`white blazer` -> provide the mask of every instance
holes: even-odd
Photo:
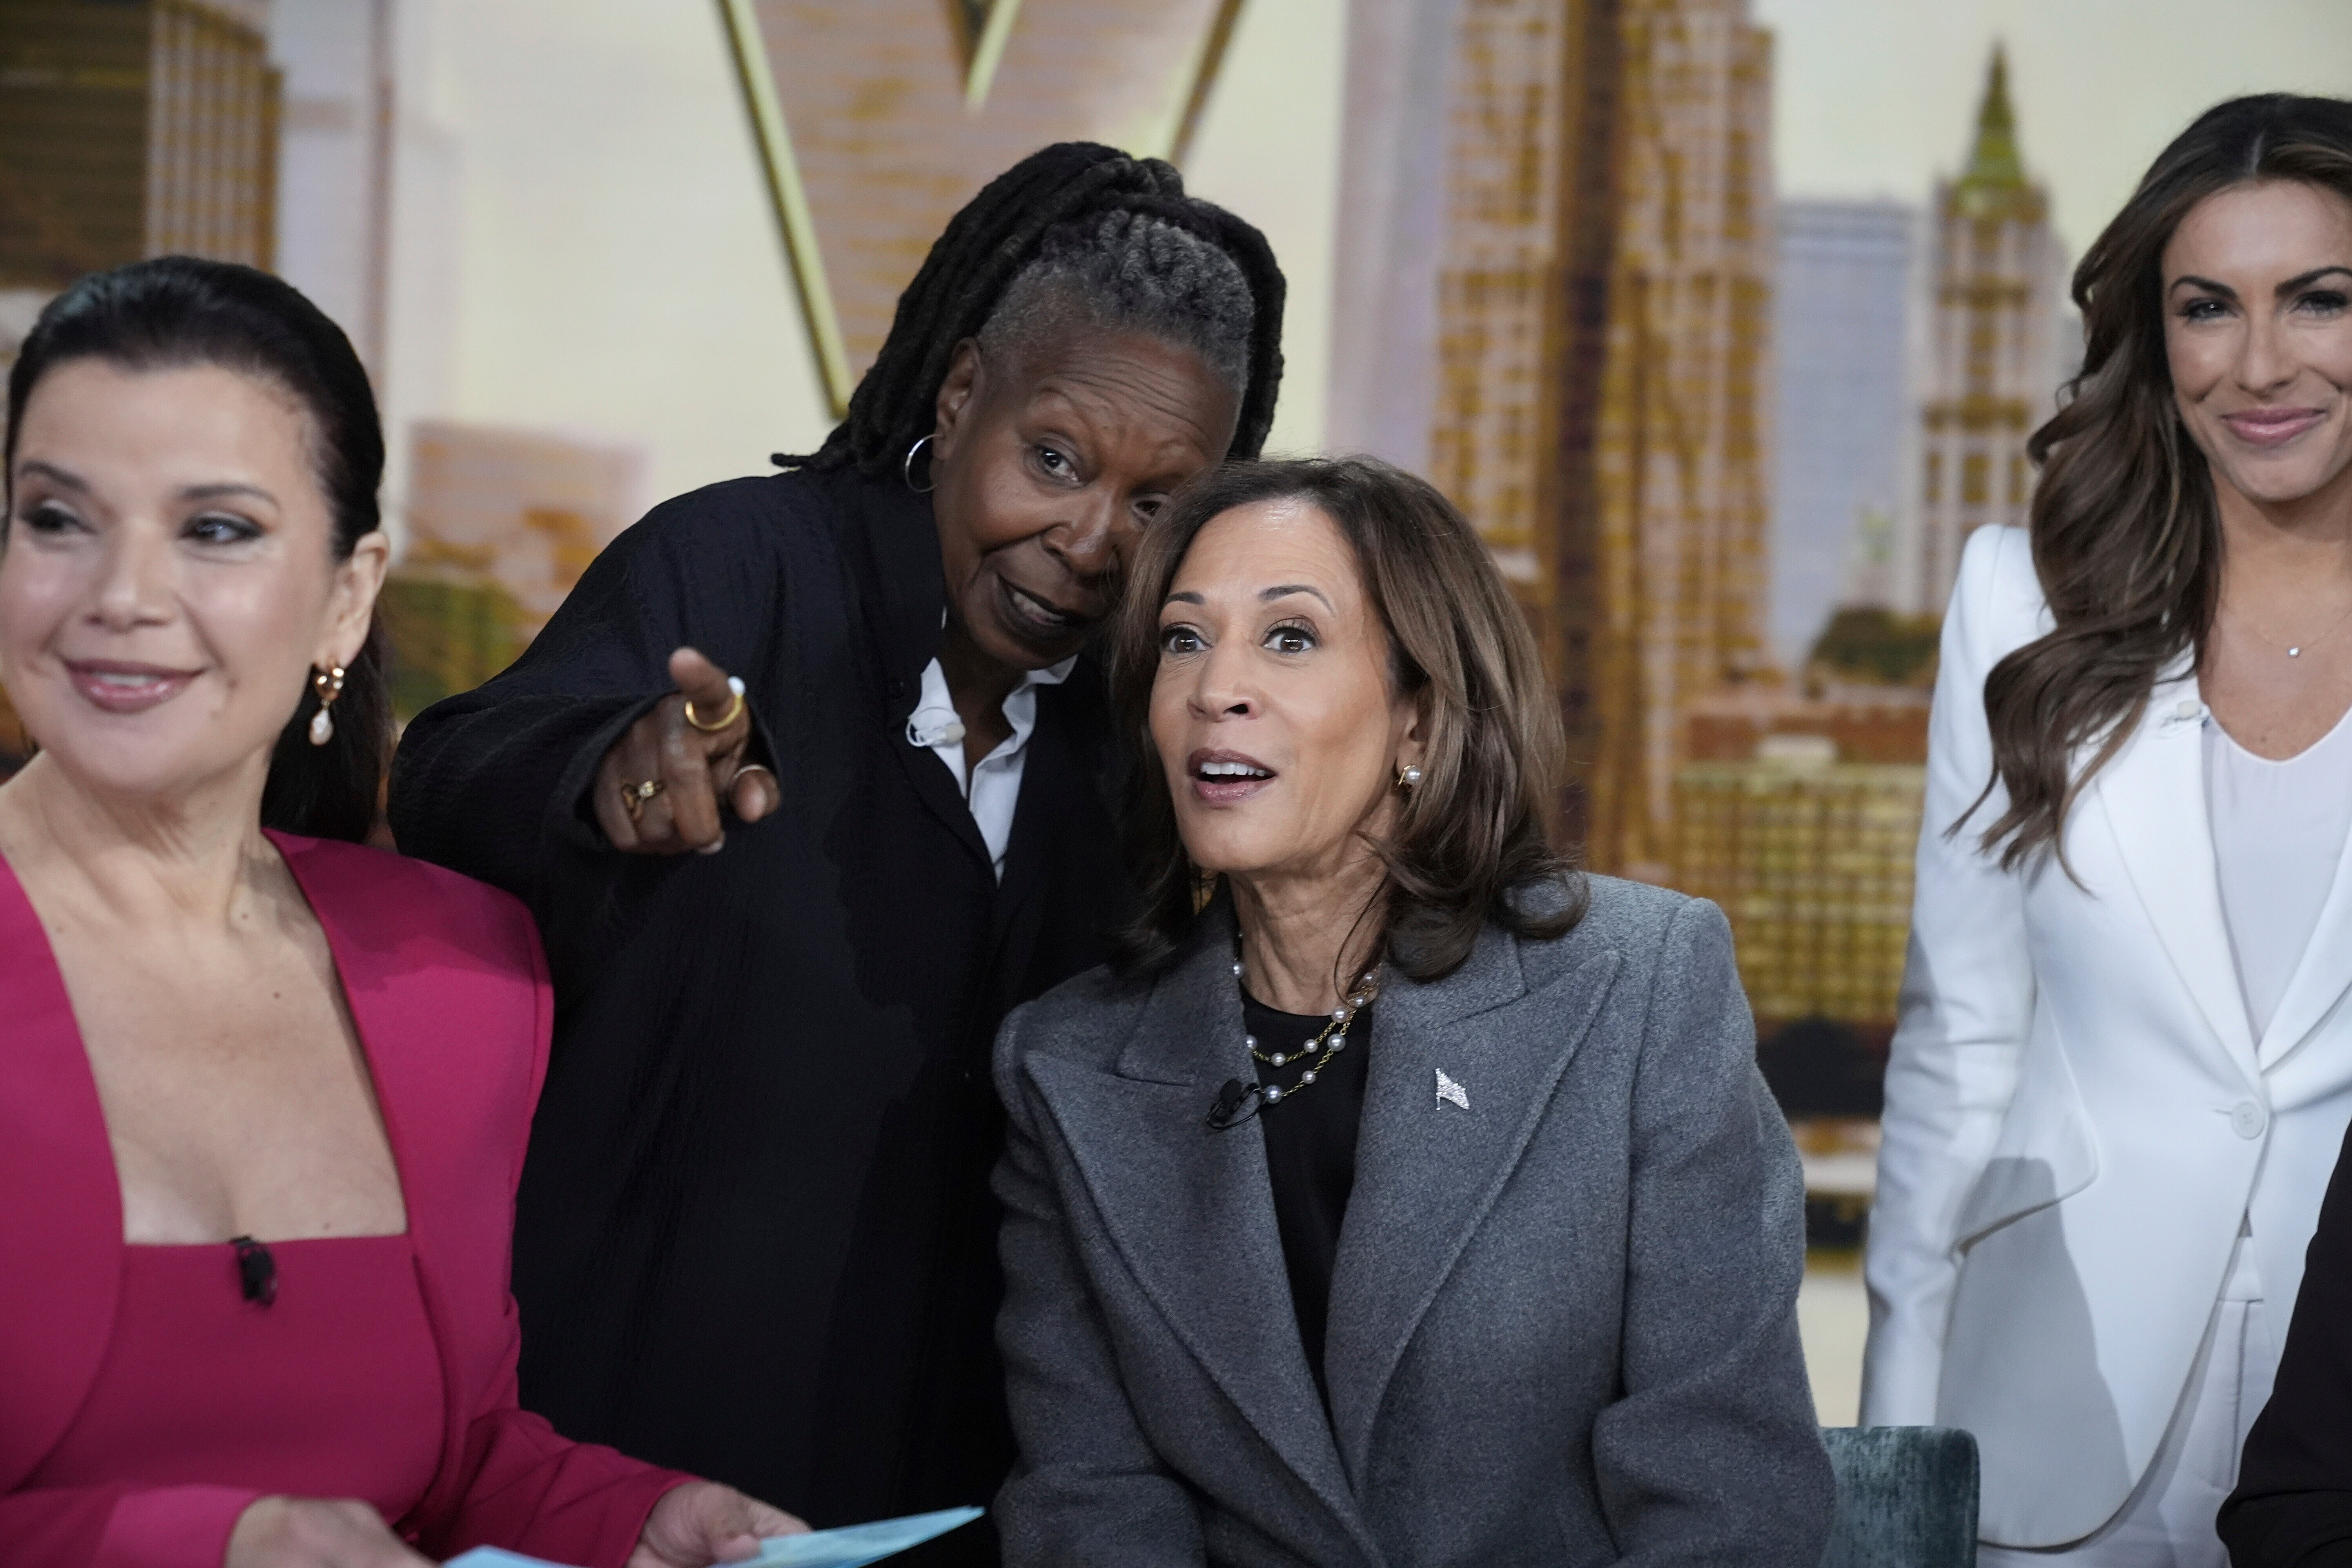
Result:
[[[2336,845],[2338,872],[2305,953],[2263,1037],[2252,1037],[2224,921],[2205,799],[2200,699],[2189,658],[2164,676],[2122,749],[2077,798],[2063,833],[2073,878],[2047,855],[2012,873],[1977,849],[1979,833],[2007,805],[1999,788],[1958,835],[1948,835],[1992,776],[1982,685],[1996,661],[2052,627],[2023,530],[1986,527],[1969,538],[1942,638],[1909,954],[1886,1082],[1883,1150],[1865,1270],[1872,1303],[1862,1410],[1866,1424],[1949,1424],[1976,1433],[1983,1458],[1981,1536],[2004,1546],[2053,1546],[2084,1538],[2116,1512],[2148,1466],[2183,1393],[2243,1218],[2248,1217],[2273,1334],[2286,1323],[2319,1206],[2352,1112],[2352,879]]]

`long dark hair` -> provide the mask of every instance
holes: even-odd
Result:
[[[1048,233],[1119,211],[1157,220],[1204,239],[1231,258],[1246,281],[1255,303],[1246,376],[1231,456],[1255,458],[1270,430],[1282,371],[1281,336],[1286,281],[1259,230],[1213,204],[1185,195],[1179,172],[1161,160],[1134,158],[1098,143],[1067,142],[1045,147],[998,176],[953,216],[900,299],[885,345],[852,395],[846,416],[814,456],[775,459],[818,468],[851,468],[872,476],[897,474],[913,444],[934,430],[936,396],[960,342],[977,336],[1014,278],[1039,255]]]
[[[14,459],[24,411],[40,378],[63,363],[90,357],[134,370],[206,364],[266,379],[292,395],[308,414],[317,479],[331,505],[334,557],[348,560],[361,536],[379,528],[378,491],[384,460],[383,441],[369,379],[344,333],[298,290],[270,275],[238,264],[165,256],[82,278],[47,305],[24,342],[8,381],[4,474],[8,503],[0,529],[13,512]],[[379,631],[373,625],[333,709],[334,737],[326,746],[311,746],[306,733],[318,697],[308,688],[274,747],[260,813],[265,826],[315,837],[362,841],[373,826],[392,737],[392,711]]]
[[[1149,972],[1181,951],[1195,921],[1193,872],[1180,837],[1164,770],[1150,732],[1150,707],[1160,658],[1159,618],[1166,593],[1197,535],[1216,516],[1255,502],[1298,498],[1328,515],[1352,547],[1370,599],[1388,634],[1393,687],[1422,700],[1427,746],[1421,783],[1402,800],[1392,837],[1373,847],[1385,863],[1388,882],[1377,908],[1386,958],[1412,980],[1434,980],[1460,966],[1488,922],[1526,937],[1554,937],[1573,927],[1584,910],[1580,882],[1565,900],[1539,890],[1572,873],[1572,858],[1554,848],[1549,830],[1563,776],[1565,751],[1560,721],[1531,631],[1475,532],[1447,500],[1425,480],[1372,458],[1224,464],[1181,489],[1149,529],[1130,571],[1129,590],[1111,630],[1110,681],[1123,742],[1129,749],[1129,850],[1142,910],[1118,938],[1121,965]]]
[[[2007,788],[2007,808],[1980,839],[2007,869],[2059,845],[2066,814],[2084,786],[2123,747],[2162,672],[2185,653],[2201,653],[2218,605],[2222,542],[2211,475],[2175,407],[2165,347],[2160,257],[2181,221],[2202,200],[2231,187],[2268,179],[2304,182],[2352,200],[2352,101],[2273,93],[2227,101],[2206,112],[2162,153],[2075,270],[2072,292],[2085,322],[2085,359],[2058,413],[2030,437],[2027,453],[2042,470],[2029,513],[2032,557],[2055,629],[2002,658],[1988,675],[1983,693],[1998,781]],[[2071,760],[2086,744],[2097,748],[2079,773]]]

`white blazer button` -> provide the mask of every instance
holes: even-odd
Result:
[[[2233,1130],[2242,1138],[2251,1140],[2261,1136],[2266,1126],[2266,1118],[2262,1109],[2252,1101],[2238,1103],[2231,1111],[2231,1123]]]
[[[2198,718],[2200,710],[2198,703],[2192,700],[2183,700],[2177,704],[2176,714],[2179,719],[2184,721]]]

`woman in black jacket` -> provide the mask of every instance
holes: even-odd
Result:
[[[2285,1338],[2273,1390],[2248,1434],[2235,1489],[2220,1510],[2218,1529],[2234,1568],[2352,1568],[2352,1135],[2348,1135],[2323,1200]]]
[[[1044,150],[996,180],[952,221],[901,300],[889,340],[824,448],[779,475],[716,485],[660,506],[604,552],[521,660],[500,677],[417,718],[396,758],[389,813],[402,848],[517,891],[538,914],[556,983],[556,1047],[520,1193],[514,1285],[523,1310],[522,1396],[565,1432],[736,1484],[823,1525],[988,1500],[1011,1460],[992,1325],[1001,1291],[987,1174],[1002,1141],[986,1054],[1009,1008],[1100,961],[1124,889],[1101,790],[1109,749],[1088,634],[1115,605],[1126,554],[1168,491],[1225,456],[1255,456],[1268,430],[1280,367],[1281,276],[1255,228],[1184,194],[1168,165],[1072,143]],[[961,1531],[927,1561],[993,1559],[985,1532]]]

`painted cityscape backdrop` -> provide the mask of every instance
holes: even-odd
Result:
[[[1729,912],[1774,1079],[1793,1110],[1868,1117],[1901,973],[1938,616],[1969,530],[2023,518],[2033,478],[2023,449],[2078,352],[2063,246],[1998,47],[1939,58],[1968,100],[1913,187],[1871,200],[1781,199],[1774,176],[1774,127],[1839,106],[1776,100],[1776,40],[1743,0],[7,0],[0,5],[0,360],[47,297],[81,272],[171,250],[231,258],[283,271],[346,326],[378,380],[392,432],[390,503],[402,554],[384,605],[404,714],[489,677],[524,646],[595,552],[659,494],[812,446],[877,346],[896,296],[949,214],[996,171],[1043,142],[1085,136],[1175,160],[1274,235],[1295,278],[1283,443],[1381,454],[1431,475],[1473,518],[1535,626],[1572,736],[1579,787],[1565,807],[1595,868],[1710,896]],[[562,256],[486,286],[481,233],[566,234]],[[599,191],[632,180],[670,202],[653,217],[588,217]],[[620,382],[664,434],[572,416]],[[1329,86],[1326,132],[1288,125],[1285,82]],[[509,112],[507,153],[459,129],[488,102]],[[729,468],[692,470],[697,435],[725,426]],[[1285,54],[1282,27],[1322,26],[1323,47]],[[555,68],[582,38],[603,49],[595,72]],[[566,310],[563,331],[527,341],[525,316]],[[1789,15],[1848,0],[1758,0]],[[2319,36],[2351,68],[2352,28]],[[2160,109],[2168,134],[2206,99]],[[741,325],[709,329],[714,293]]]

